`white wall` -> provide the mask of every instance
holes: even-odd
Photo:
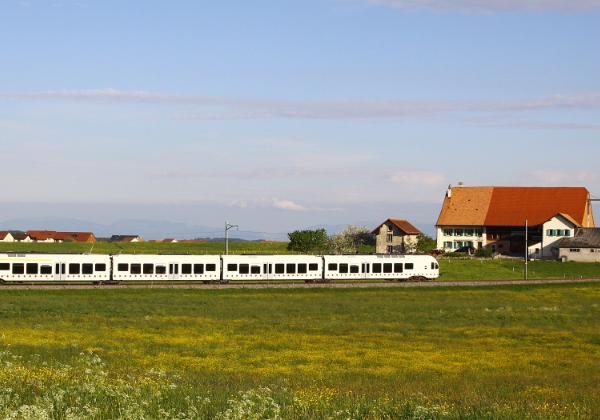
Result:
[[[542,253],[541,258],[547,259],[554,258],[551,251],[552,247],[556,247],[557,242],[564,237],[573,237],[575,230],[575,225],[564,217],[557,215],[552,218],[543,224],[542,240],[541,249]],[[565,230],[567,229],[570,231],[568,236],[548,236],[548,230]]]
[[[473,247],[477,248],[478,242],[483,242],[482,246],[486,247],[485,234],[485,228],[478,226],[477,227],[471,226],[445,226],[437,228],[437,248],[452,252],[452,250],[456,249],[456,242],[472,242]],[[444,229],[452,229],[454,235],[450,236],[444,236]],[[463,234],[459,236],[454,236],[456,229],[463,229]],[[473,235],[470,236],[466,235],[466,230],[473,230]],[[451,248],[447,247],[445,242],[453,242],[453,247]],[[482,236],[476,236],[475,231],[479,231]]]

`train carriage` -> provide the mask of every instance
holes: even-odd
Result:
[[[230,281],[255,281],[276,280],[321,281],[322,279],[322,257],[311,255],[225,255],[221,256],[223,264],[222,273],[222,277],[225,282]]]
[[[112,256],[113,262],[113,278],[114,282],[128,281],[192,281],[215,282],[220,280],[220,257],[216,255],[162,255],[140,254],[134,255],[120,254]]]
[[[110,256],[106,255],[78,254],[23,253],[0,253],[0,282],[4,283],[13,282],[90,282],[99,283],[110,280],[111,268]]]
[[[324,255],[324,281],[337,280],[383,279],[404,281],[411,280],[430,280],[439,277],[439,266],[436,259],[428,255],[410,255],[377,254],[373,255]]]

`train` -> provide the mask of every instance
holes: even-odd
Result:
[[[144,282],[192,282],[213,283],[283,281],[322,282],[378,279],[404,281],[417,281],[434,280],[440,275],[438,261],[430,255],[407,254],[403,255],[390,254],[348,255],[183,255],[115,254],[111,255],[22,252],[0,252],[0,283],[50,283],[54,282],[108,284]]]

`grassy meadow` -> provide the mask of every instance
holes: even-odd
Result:
[[[2,418],[35,419],[263,419],[600,419],[600,283],[490,286],[485,288],[462,287],[377,289],[188,289],[0,290],[0,414]]]

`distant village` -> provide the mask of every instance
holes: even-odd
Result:
[[[436,238],[437,248],[431,252],[436,254],[462,252],[471,255],[482,249],[488,249],[493,256],[526,256],[530,259],[570,261],[600,262],[600,228],[595,228],[591,201],[596,201],[585,187],[468,187],[460,183],[457,187],[448,186],[436,225]],[[376,253],[387,254],[414,252],[422,232],[406,219],[390,217],[371,232],[376,238]],[[45,230],[29,230],[23,233],[0,232],[0,242],[99,242],[92,232],[65,232]],[[112,237],[99,239],[112,242],[146,242],[143,238],[136,235],[112,235]],[[182,240],[168,238],[161,240],[151,240],[147,242],[178,243],[199,243],[213,241],[208,239]]]

